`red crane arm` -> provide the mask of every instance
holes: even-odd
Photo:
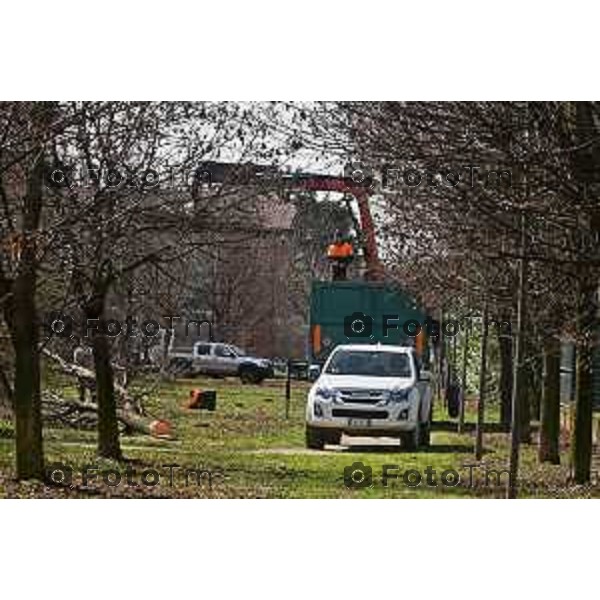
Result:
[[[359,210],[361,228],[364,236],[364,252],[367,269],[366,278],[370,280],[382,280],[384,275],[384,269],[379,257],[374,223],[370,208],[368,187],[356,182],[349,178],[323,175],[294,175],[289,178],[289,187],[286,181],[286,187],[306,191],[332,191],[352,194],[356,199]]]

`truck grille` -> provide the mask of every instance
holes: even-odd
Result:
[[[387,394],[384,390],[342,390],[340,392],[340,398],[344,403],[367,404],[376,404],[386,398]]]
[[[350,418],[373,419],[388,419],[388,411],[382,410],[367,410],[344,408],[333,408],[332,413],[333,417],[346,417]]]

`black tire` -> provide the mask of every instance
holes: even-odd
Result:
[[[305,432],[305,439],[306,447],[310,449],[321,450],[323,449],[326,442],[325,438],[321,432],[321,431],[313,427],[307,425]]]
[[[260,372],[256,369],[252,367],[242,367],[239,372],[240,381],[244,384],[256,384],[261,383],[263,378]]]
[[[431,423],[432,422],[428,421],[422,424],[420,430],[420,436],[419,445],[423,447],[429,447],[431,442]]]
[[[336,430],[332,430],[331,432],[328,432],[327,439],[327,443],[333,445],[340,445],[342,436],[341,432]]]
[[[429,447],[431,443],[431,428],[433,407],[430,405],[427,421],[421,424],[420,437],[420,445],[424,447]]]
[[[410,451],[414,451],[418,449],[420,443],[421,437],[421,429],[420,424],[418,421],[414,430],[410,432],[402,433],[400,438],[402,447]]]

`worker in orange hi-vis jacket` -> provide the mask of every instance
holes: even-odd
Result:
[[[332,280],[347,280],[347,267],[354,257],[354,249],[352,243],[343,237],[339,231],[336,231],[336,238],[334,242],[328,246],[327,255],[332,264]]]

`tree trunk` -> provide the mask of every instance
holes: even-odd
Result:
[[[18,479],[43,479],[44,469],[40,388],[40,358],[38,352],[38,343],[36,327],[35,294],[35,275],[31,274],[27,276],[20,276],[15,283],[13,294],[14,310],[12,316],[11,331],[15,355],[15,372],[14,395],[16,444],[16,463]]]
[[[577,298],[576,392],[575,411],[575,424],[572,437],[572,459],[575,482],[581,484],[589,482],[591,474],[593,405],[592,366],[597,309],[596,294],[597,282],[594,278],[594,269],[587,264],[579,267]],[[596,196],[597,174],[600,167],[600,148],[597,142],[598,130],[593,107],[591,102],[575,102],[576,115],[575,138],[578,146],[573,156],[575,177],[579,188],[582,210],[579,215],[580,227],[592,234],[600,233],[600,215]],[[589,259],[589,253],[584,248],[578,254],[579,261]]]
[[[539,421],[541,415],[543,359],[539,349],[543,347],[543,342],[530,334],[526,336],[525,344],[526,346],[526,375],[528,412],[530,421]],[[531,423],[528,427],[531,428]]]
[[[575,482],[579,484],[590,482],[591,472],[592,443],[593,405],[592,371],[593,341],[596,308],[595,293],[595,287],[590,273],[586,268],[580,276],[580,284],[578,292],[577,327],[578,340],[577,345],[577,358],[575,418],[575,423],[572,439],[572,458]]]
[[[560,340],[554,336],[544,339],[544,369],[539,446],[539,462],[549,462],[556,465],[560,464],[559,444],[560,434],[560,363],[561,353]]]
[[[520,420],[519,429],[520,443],[527,444],[532,444],[531,427],[531,418],[532,388],[533,382],[531,358],[531,347],[529,342],[526,338],[528,332],[524,328],[523,333],[522,351],[520,361],[518,368],[518,386],[520,398],[520,412],[519,410]]]
[[[122,460],[122,454],[120,446],[116,399],[114,381],[114,375],[111,363],[111,357],[109,341],[106,335],[95,330],[92,334],[92,346],[95,372],[96,376],[96,402],[98,406],[98,452],[99,456],[116,460]],[[96,286],[103,287],[102,291],[98,291],[86,307],[85,314],[89,320],[101,319],[103,315],[106,292],[104,290],[105,286]]]
[[[14,396],[16,447],[16,467],[18,479],[44,479],[44,467],[40,383],[40,357],[38,349],[38,340],[36,302],[37,270],[36,243],[42,204],[43,174],[43,154],[40,150],[27,177],[23,211],[23,226],[20,238],[20,252],[17,270],[12,288],[12,293],[5,316],[10,330],[15,354]]]
[[[462,389],[461,400],[459,410],[459,417],[457,429],[458,433],[464,433],[465,408],[467,391],[467,377],[468,357],[471,320],[469,319],[466,327],[464,341],[462,363],[461,383]]]
[[[509,469],[509,479],[507,487],[507,498],[512,499],[516,498],[518,487],[517,480],[519,468],[520,446],[522,435],[520,430],[524,420],[522,414],[525,402],[524,391],[522,385],[523,379],[524,343],[526,316],[527,281],[528,271],[528,261],[524,258],[527,246],[526,221],[525,215],[521,214],[521,234],[519,267],[517,297],[517,326],[516,330],[512,393],[511,404],[512,408],[511,417],[511,439]]]
[[[483,430],[485,419],[485,403],[486,387],[487,365],[488,326],[488,305],[487,298],[484,302],[482,322],[481,353],[479,391],[479,395],[477,413],[476,438],[475,447],[475,457],[477,461],[481,460],[483,453]]]
[[[535,356],[532,361],[532,375],[530,391],[531,393],[531,405],[532,411],[531,415],[534,421],[541,421],[541,409],[543,389],[543,358],[537,349],[538,344],[531,348]]]
[[[122,459],[119,436],[116,399],[114,387],[113,372],[110,362],[110,350],[107,338],[100,334],[93,337],[92,343],[96,376],[96,400],[98,407],[98,452],[100,456],[117,460]]]
[[[511,336],[503,332],[498,327],[498,338],[500,357],[500,398],[501,402],[500,411],[500,422],[507,432],[510,428],[511,418],[511,404],[513,381],[513,344]],[[510,322],[509,318],[502,316],[501,321]]]

